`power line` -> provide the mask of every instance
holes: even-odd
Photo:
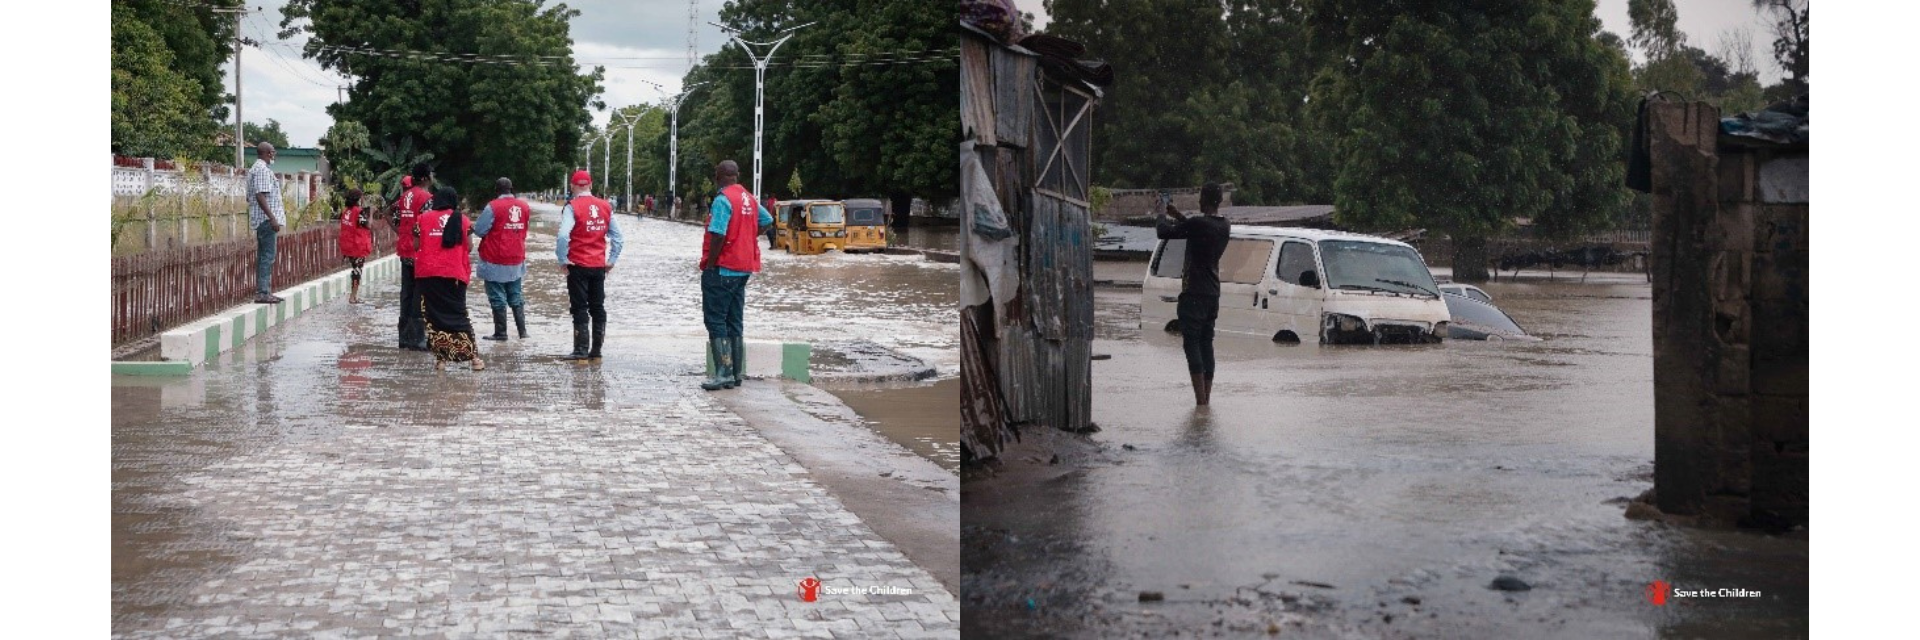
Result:
[[[554,55],[506,55],[424,51],[327,44],[310,42],[304,45],[269,43],[265,46],[297,47],[308,54],[324,51],[348,55],[361,55],[428,62],[452,62],[525,66],[600,66],[612,69],[654,69],[679,67],[678,64],[622,65],[595,64],[596,61],[659,60],[679,60],[675,58],[652,56],[582,58]],[[928,63],[933,62],[957,62],[958,48],[910,51],[830,53],[803,54],[787,62],[772,62],[769,66],[790,66],[800,68]],[[717,65],[708,68],[721,69],[754,69],[753,65]]]

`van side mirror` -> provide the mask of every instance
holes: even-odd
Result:
[[[1308,270],[1301,273],[1299,280],[1302,286],[1318,289],[1321,285],[1316,272],[1312,270]]]

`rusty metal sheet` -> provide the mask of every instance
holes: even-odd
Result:
[[[995,114],[996,136],[1001,144],[1021,148],[1028,148],[1033,119],[1031,94],[1035,89],[1037,55],[996,46],[992,51],[993,88],[996,105]]]
[[[1031,224],[1021,244],[1029,260],[1021,274],[1021,281],[1028,289],[1029,313],[1037,334],[1042,338],[1056,340],[1066,337],[1067,315],[1064,298],[1065,288],[1063,281],[1069,275],[1060,263],[1058,245],[1061,241],[1058,199],[1036,194],[1032,199],[1033,206]]]
[[[961,91],[960,100],[963,134],[971,135],[976,143],[990,146],[997,144],[996,131],[995,96],[991,50],[999,48],[983,38],[975,37],[963,37],[961,49]]]

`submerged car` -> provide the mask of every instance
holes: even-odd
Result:
[[[1221,297],[1216,327],[1219,331],[1261,335],[1278,342],[1316,341],[1322,344],[1433,343],[1448,337],[1451,312],[1425,261],[1411,245],[1381,237],[1316,229],[1235,226],[1220,263]],[[1177,329],[1176,307],[1185,266],[1186,240],[1160,240],[1150,260],[1142,288],[1141,326],[1165,326],[1169,331]]]
[[[1464,340],[1539,340],[1524,331],[1510,316],[1490,302],[1474,297],[1447,292],[1443,297],[1452,318],[1448,330],[1448,338]]]
[[[1442,281],[1438,284],[1442,293],[1457,295],[1492,304],[1493,298],[1490,294],[1475,286],[1466,284]]]

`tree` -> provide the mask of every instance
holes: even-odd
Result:
[[[133,5],[117,3],[112,5],[111,62],[111,147],[115,154],[151,157],[200,157],[212,146],[215,124],[199,101],[204,89],[197,80],[178,69],[174,53],[159,32],[137,17]]]
[[[390,0],[290,0],[283,10],[281,38],[302,32],[312,36],[304,55],[353,79],[348,101],[327,107],[334,119],[362,122],[374,139],[419,146],[411,154],[431,153],[439,161],[435,180],[455,186],[471,204],[486,201],[496,178],[506,176],[524,184],[543,184],[564,173],[578,154],[582,136],[591,121],[588,107],[597,105],[602,69],[575,74],[568,24],[581,13],[562,4],[544,8],[534,0],[451,0],[436,2],[394,2]],[[375,160],[391,175],[411,158],[402,153]],[[475,56],[508,63],[486,64],[470,61]],[[403,50],[407,55],[384,55]]]
[[[292,146],[277,120],[269,119],[267,125],[263,126],[250,122],[243,123],[243,132],[246,138],[245,143],[251,145],[261,142],[267,142],[277,148],[286,148]]]
[[[1228,37],[1223,3],[1213,0],[1047,0],[1050,33],[1086,44],[1090,55],[1101,57],[1113,66],[1117,82],[1107,88],[1094,121],[1093,181],[1110,187],[1127,188],[1192,185],[1210,175],[1226,175],[1223,167],[1201,167],[1196,160],[1209,153],[1210,141],[1230,136],[1194,135],[1211,126],[1256,126],[1255,121],[1223,122],[1211,110],[1248,115],[1264,111],[1264,105],[1255,103],[1255,88],[1230,89],[1237,82],[1260,83],[1262,79],[1235,77],[1228,66],[1234,41]],[[1228,162],[1245,157],[1245,148],[1213,149],[1214,162]],[[1263,42],[1262,54],[1288,49],[1290,42]],[[1270,3],[1234,3],[1249,8]]]
[[[376,193],[381,191],[375,183],[364,152],[370,144],[370,135],[364,126],[354,120],[335,121],[320,141],[320,145],[327,158],[336,185],[348,189],[356,189]]]
[[[1567,237],[1614,220],[1625,203],[1619,133],[1632,108],[1627,63],[1602,39],[1592,0],[1454,0],[1386,7],[1364,0],[1320,0],[1310,4],[1314,43],[1336,56],[1316,85],[1315,102],[1326,99],[1329,119],[1341,125],[1333,189],[1337,220],[1343,225],[1371,229],[1429,228],[1446,233],[1455,241],[1455,279],[1472,282],[1486,280],[1486,239],[1513,227],[1515,219],[1528,218],[1548,236]]]
[[[1757,11],[1773,14],[1775,39],[1772,47],[1776,64],[1785,76],[1783,93],[1795,95],[1806,93],[1809,81],[1809,9],[1807,0],[1753,0],[1753,6]]]
[[[363,150],[375,163],[374,168],[381,170],[372,182],[382,186],[386,199],[391,200],[398,198],[403,191],[401,182],[404,178],[411,175],[412,167],[421,164],[427,164],[431,168],[436,154],[416,149],[412,137],[402,137],[397,141],[383,140],[379,148],[368,147]]]

